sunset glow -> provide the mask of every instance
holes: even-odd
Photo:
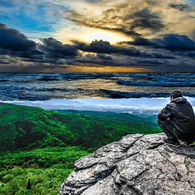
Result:
[[[64,72],[71,70],[75,67],[81,71],[92,71],[96,70],[107,71],[123,72],[124,67],[129,70],[154,71],[195,71],[195,24],[194,20],[195,12],[195,5],[194,1],[188,0],[169,0],[165,1],[161,0],[156,1],[150,0],[139,0],[135,1],[131,0],[116,1],[106,0],[83,0],[79,1],[57,0],[46,0],[34,1],[30,0],[24,1],[19,1],[12,0],[0,2],[1,19],[0,28],[0,71],[22,71],[29,72],[34,71],[42,72],[46,70],[50,72],[57,70]]]
[[[84,35],[84,40],[86,39],[87,42],[91,42],[95,40],[102,40],[110,42],[112,44],[118,43],[117,42],[122,40],[123,41],[129,41],[130,39],[129,37],[123,36],[119,34],[107,32],[108,31],[95,30],[97,31],[92,32],[94,33],[89,33],[89,35],[87,34],[88,35]]]
[[[90,42],[96,39],[96,40],[100,40],[100,39],[111,42],[112,44],[112,42],[116,42],[115,38],[111,35],[104,33],[97,33],[99,34],[95,34],[93,35],[88,37],[87,40]]]

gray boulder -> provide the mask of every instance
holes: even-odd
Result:
[[[155,194],[162,195],[166,194],[169,195],[175,194],[180,195],[195,195],[195,147],[188,147],[184,145],[178,148],[171,147],[164,144],[163,140],[165,136],[164,132],[158,134],[150,134],[146,135],[136,134],[131,134],[123,137],[120,141],[109,144],[99,149],[95,152],[76,161],[74,165],[76,169],[69,176],[61,186],[59,195],[157,195]]]

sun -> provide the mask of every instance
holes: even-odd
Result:
[[[122,35],[113,33],[107,31],[99,30],[94,30],[96,31],[92,31],[87,33],[86,34],[83,38],[88,42],[91,42],[95,40],[102,40],[110,42],[111,44],[116,43],[119,41],[126,41],[130,39]]]
[[[91,42],[97,39],[98,40],[103,39],[101,40],[108,41],[111,43],[116,42],[116,39],[111,34],[107,33],[96,33],[92,35],[88,37],[87,36],[87,41]]]
[[[115,44],[118,42],[129,41],[133,40],[131,38],[119,33],[112,32],[100,29],[96,29],[80,27],[78,30],[72,31],[71,27],[70,29],[64,28],[55,33],[55,34],[53,37],[60,41],[64,44],[72,44],[72,40],[77,40],[81,42],[91,43],[92,41],[97,40],[101,40],[110,42],[111,44]],[[66,36],[63,35],[67,34],[66,35]]]

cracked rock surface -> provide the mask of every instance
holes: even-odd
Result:
[[[61,186],[59,195],[157,195],[171,194],[184,195],[195,195],[195,147],[189,147],[182,145],[181,147],[177,148],[164,144],[163,140],[166,136],[163,132],[158,134],[150,134],[146,135],[138,134],[131,134],[123,137],[120,141],[109,144],[99,149],[95,152],[80,159],[74,162],[75,171],[73,171]]]

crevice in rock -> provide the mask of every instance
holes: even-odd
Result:
[[[94,176],[96,179],[96,181],[87,183],[86,182],[85,186],[74,186],[67,183],[65,184],[68,188],[65,189],[68,190],[66,189],[71,188],[69,189],[72,194],[73,191],[74,195],[79,195],[89,188],[90,187],[94,185],[98,182],[102,180],[108,178],[106,177],[110,176],[113,171],[116,167],[117,166],[114,166],[112,167],[108,170],[107,171],[103,171],[97,174],[94,174]],[[79,191],[80,192],[75,192],[75,191]]]
[[[193,188],[193,187],[190,180],[186,181],[189,183],[191,188]]]
[[[154,145],[155,146],[151,146],[146,149],[155,149],[164,144],[165,143],[153,143],[150,145]]]
[[[119,175],[120,173],[117,166],[116,166],[112,173],[111,174],[111,175],[115,182],[116,177],[113,177],[113,172],[116,171]]]
[[[126,159],[133,156],[137,154],[139,154],[139,152],[137,152],[130,155],[127,155],[127,152],[126,155]]]
[[[74,188],[67,186],[66,187],[65,191],[63,191],[63,195],[71,195],[69,194],[79,195],[85,191],[87,189],[93,185],[94,184],[90,184],[84,187],[74,187]]]
[[[116,187],[115,189],[112,185],[112,187],[113,189],[116,194],[119,194],[120,190],[122,186],[121,184],[116,182],[116,177],[112,175],[112,174],[111,172],[111,176],[113,180]],[[112,171],[117,171],[118,174],[120,174],[117,168]]]
[[[163,174],[167,174],[165,172],[164,173],[162,169],[158,167],[158,169],[155,165],[154,167],[157,169],[155,170],[159,170],[161,174],[159,175]],[[157,175],[157,177],[158,177],[158,176]]]
[[[186,168],[187,172],[187,177],[189,174],[189,166],[187,160],[188,157],[185,157],[184,162],[184,164]]]
[[[144,170],[143,171],[133,178],[132,178],[131,182],[133,180],[135,180],[147,171],[150,169],[148,168]]]
[[[114,170],[116,167],[117,166],[114,166],[112,167],[108,170],[104,172],[100,172],[102,173],[95,175],[97,176],[101,176],[101,179],[100,180],[104,179],[109,176],[110,174],[111,176],[111,174]],[[105,166],[109,168],[109,167],[105,165]],[[104,175],[104,178],[103,177]]]
[[[96,175],[96,176],[98,179],[94,182],[89,184],[89,185],[88,187],[88,183],[86,189],[83,191],[81,192],[83,192],[89,188],[90,187],[96,184],[100,181],[105,179],[110,176],[113,176],[111,174],[114,170],[116,167],[116,166],[111,167],[113,168],[109,168],[111,169],[106,172],[103,172],[99,174]]]
[[[137,195],[143,195],[143,193],[138,189],[131,185],[128,185],[128,187],[132,189]]]
[[[86,166],[82,168],[83,167],[79,168],[78,168],[74,165],[75,172],[86,169],[90,168],[98,164],[98,162],[94,163],[88,166]]]
[[[133,142],[127,147],[124,149],[124,152],[127,152],[129,149],[131,147],[139,140],[144,136],[142,136],[140,137]]]
[[[163,155],[160,151],[158,151],[160,155],[164,158],[174,166],[176,171],[177,176],[176,178],[173,174],[173,178],[174,177],[176,181],[180,181],[180,179],[182,176],[178,171],[176,165],[167,158],[164,156]]]

